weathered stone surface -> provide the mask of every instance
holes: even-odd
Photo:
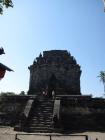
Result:
[[[29,98],[28,96],[23,96],[13,95],[15,96],[11,95],[13,96],[0,96],[0,125],[9,125],[13,126],[17,123],[19,122],[20,116],[21,114],[24,110],[24,108]]]
[[[63,96],[61,99],[61,105],[62,107],[60,113],[62,127],[64,130],[65,131],[74,131],[81,130],[86,131],[84,130],[101,131],[105,131],[105,124],[104,120],[105,114],[105,99],[97,98],[86,97],[84,96],[78,97],[74,96],[76,97],[68,97],[64,98]]]
[[[36,94],[37,92],[41,92],[44,90],[48,92],[49,92],[50,95],[52,90],[56,91],[56,94],[68,94],[73,95],[81,94],[80,91],[80,78],[81,72],[80,67],[77,63],[74,57],[69,54],[66,50],[53,50],[49,51],[45,51],[43,52],[43,56],[40,54],[29,68],[30,72],[30,81],[29,90],[29,94]]]

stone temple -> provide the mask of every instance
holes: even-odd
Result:
[[[81,72],[80,67],[77,63],[74,57],[69,53],[65,50],[52,50],[50,51],[44,51],[43,54],[44,55],[40,54],[29,68],[30,72],[30,81],[29,90],[29,94],[37,94],[38,92],[42,92],[43,90],[47,90],[50,97],[52,91],[54,90],[58,96],[58,94],[78,95],[81,95],[80,86],[80,78]]]
[[[5,125],[14,126],[14,130],[35,133],[53,133],[51,132],[57,133],[85,131],[105,131],[105,98],[94,98],[90,95],[83,95],[81,92],[80,83],[81,69],[79,65],[74,58],[68,51],[64,50],[52,50],[50,51],[45,51],[36,58],[31,66],[28,67],[30,73],[30,77],[28,95],[21,96],[17,95],[13,96],[0,96],[0,125]]]

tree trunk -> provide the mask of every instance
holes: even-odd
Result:
[[[104,95],[105,93],[105,82],[104,84]]]

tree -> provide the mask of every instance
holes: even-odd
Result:
[[[4,96],[2,97],[6,96],[10,96],[17,95],[13,92],[2,92],[1,91],[0,96]]]
[[[24,90],[23,92],[22,90],[19,95],[22,96],[26,95],[25,94]]]
[[[105,11],[105,0],[103,0],[104,8],[104,13]]]
[[[104,87],[104,94],[105,92],[105,71],[100,71],[100,73],[98,77],[99,77],[101,82],[103,83]]]
[[[5,5],[6,8],[10,7],[14,7],[13,6],[12,0],[0,0],[0,14],[3,14],[3,9]]]

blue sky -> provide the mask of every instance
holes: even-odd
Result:
[[[6,72],[5,78],[0,81],[0,92],[13,91],[11,92],[19,93],[24,90],[27,93],[29,86],[29,72],[28,68],[33,62],[36,57],[45,50],[60,49],[64,50],[68,50],[76,59],[78,64],[80,64],[82,72],[81,79],[81,90],[82,94],[91,94],[94,96],[103,96],[103,86],[100,82],[97,76],[101,70],[105,70],[105,54],[104,56],[105,50],[105,16],[103,4],[102,0],[58,0],[30,0],[30,2],[25,0],[13,0],[14,8],[5,9],[4,14],[0,18],[0,46],[4,47],[6,54],[1,56],[0,57],[0,62],[8,66],[14,70],[14,72]]]

